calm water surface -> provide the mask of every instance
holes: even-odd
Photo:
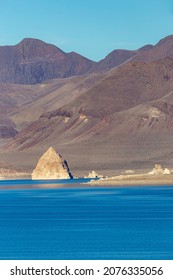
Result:
[[[173,259],[173,186],[117,187],[92,187],[84,185],[79,185],[80,180],[75,180],[72,185],[70,180],[56,183],[40,181],[35,182],[20,180],[22,181],[1,181],[0,186],[0,259],[88,259],[165,259]]]

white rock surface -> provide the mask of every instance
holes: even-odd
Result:
[[[99,175],[94,171],[90,172],[87,177],[86,175],[85,178],[103,178],[103,175]]]
[[[153,170],[148,173],[150,175],[167,175],[171,174],[170,170],[168,168],[162,169],[161,165],[159,164],[155,164],[155,166]]]

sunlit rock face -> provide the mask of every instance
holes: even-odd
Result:
[[[32,174],[32,179],[69,179],[73,178],[73,177],[69,169],[67,162],[63,159],[61,155],[57,154],[55,150],[51,147],[41,156]]]
[[[171,173],[169,169],[168,168],[162,169],[161,165],[159,164],[155,164],[155,166],[153,170],[148,173],[148,174],[153,175],[169,175]]]

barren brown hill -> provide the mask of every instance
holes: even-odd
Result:
[[[28,125],[32,122],[40,117],[43,113],[51,110],[56,109],[68,103],[77,97],[90,88],[95,84],[102,78],[102,74],[95,73],[85,76],[73,77],[64,79],[60,79],[48,80],[43,83],[35,85],[26,85],[4,84],[0,84],[0,146],[5,144],[5,139],[9,142],[9,138],[13,138],[20,130]]]
[[[25,85],[9,84],[1,83],[0,86],[0,142],[2,138],[3,139],[13,137],[16,135],[18,130],[20,130],[20,122],[19,118],[13,118],[13,113],[14,115],[17,111],[19,113],[21,109],[21,108],[25,108],[26,104],[30,104],[36,102],[36,100],[43,96],[45,94],[41,86],[39,85]],[[26,123],[30,122],[30,117],[33,121],[32,117],[32,113],[28,119],[28,115],[25,114],[24,113],[22,122]]]
[[[34,85],[20,85],[0,84],[0,146],[5,143],[5,139],[9,142],[9,138],[13,138],[20,130],[28,125],[32,122],[40,117],[43,113],[51,110],[56,109],[68,103],[80,95],[91,87],[101,79],[102,74],[90,74],[90,75],[79,77],[75,77],[63,79],[56,79],[43,82],[45,83]]]
[[[95,70],[98,71],[107,71],[111,69],[127,62],[131,60],[132,58],[135,59],[135,58],[138,54],[142,54],[142,53],[152,49],[153,46],[151,45],[146,45],[137,50],[129,50],[119,49],[115,50],[110,53],[103,59],[98,62],[95,66]]]
[[[14,137],[14,141],[9,141],[1,150],[1,159],[8,163],[15,162],[16,167],[25,168],[32,170],[42,152],[50,146],[54,146],[68,161],[73,171],[87,171],[95,170],[100,173],[105,170],[125,169],[140,168],[151,168],[155,162],[165,163],[171,167],[173,163],[173,149],[172,145],[173,137],[173,51],[173,36],[169,36],[154,46],[146,46],[137,51],[115,51],[102,62],[103,70],[116,65],[116,57],[119,57],[119,65],[105,73],[100,74],[96,73],[63,79],[48,80],[41,84],[24,86],[13,85],[6,89],[6,85],[2,84],[1,101],[1,135],[6,132],[5,137]],[[78,55],[72,54],[76,60]]]
[[[40,40],[36,39],[26,38],[18,44],[14,46],[0,46],[0,59],[1,63],[0,68],[0,83],[31,84],[37,84],[49,79],[60,78],[64,78],[74,76],[83,75],[87,73],[102,71],[104,72],[110,69],[119,65],[134,56],[138,53],[138,51],[116,50],[111,53],[98,63],[90,60],[74,52],[66,53],[54,45],[48,44]]]
[[[97,62],[92,61],[74,52],[66,53],[54,45],[48,44],[40,40],[28,38],[24,39],[18,44],[14,46],[0,46],[0,83],[31,84],[37,84],[49,79],[62,78],[87,74],[93,72],[105,72],[130,60],[139,61],[153,61],[161,58],[173,56],[173,52],[172,48],[173,42],[173,36],[168,36],[160,41],[156,46],[147,45],[137,50],[114,50],[103,59],[101,61]]]
[[[173,95],[172,91],[173,85],[173,59],[166,58],[158,61],[145,63],[141,62],[130,62],[109,72],[91,88],[73,100],[68,104],[56,110],[51,111],[44,114],[36,121],[23,130],[8,144],[1,149],[7,161],[14,157],[20,168],[21,163],[29,168],[35,164],[35,158],[41,154],[43,150],[51,145],[58,149],[67,159],[73,171],[80,170],[90,170],[97,166],[97,171],[121,169],[126,168],[146,168],[149,163],[152,167],[155,161],[163,161],[167,164],[173,164],[172,154],[173,126]],[[15,158],[21,156],[20,162]]]
[[[173,58],[173,34],[162,39],[155,45],[154,46],[150,44],[144,46],[136,50],[122,50],[124,49],[115,50],[108,54],[105,58],[100,61],[94,66],[97,71],[106,71],[110,70],[110,69],[118,66],[131,60],[134,61],[148,62],[149,61],[155,61],[159,60],[163,58],[169,57]]]
[[[18,110],[26,103],[28,103],[35,100],[37,96],[36,92],[33,97],[32,91],[32,87],[30,86],[24,85],[4,84],[0,84],[0,145],[4,143],[4,139],[2,142],[1,140],[3,139],[10,138],[14,137],[17,133],[18,130],[17,125],[12,119],[10,116],[14,111]]]
[[[162,39],[155,45],[151,48],[145,50],[144,48],[143,51],[138,53],[134,58],[131,59],[134,61],[145,61],[143,62],[151,61],[155,61],[164,58],[168,57],[173,58],[173,34]]]
[[[138,51],[139,50],[134,51],[119,49],[120,50],[115,50],[108,54],[105,58],[100,61],[95,65],[95,69],[101,71],[106,71],[110,70],[110,69],[118,66],[127,61],[136,55],[137,55]]]
[[[117,69],[112,70],[101,79],[98,83],[85,93],[64,108],[80,113],[97,118],[103,118],[115,112],[124,111],[137,105],[145,103],[162,97],[169,93],[172,89],[173,83],[173,59],[168,59],[166,58],[158,61],[145,63],[141,62],[130,62],[117,68]]]

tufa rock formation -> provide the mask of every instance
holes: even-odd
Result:
[[[169,175],[171,173],[169,169],[166,168],[164,169],[163,170],[160,164],[155,164],[155,166],[153,170],[148,173],[150,175]]]
[[[94,171],[90,172],[87,177],[86,175],[84,178],[103,178],[103,175],[100,175],[98,174]]]
[[[61,155],[57,154],[55,150],[51,147],[42,155],[42,156],[39,160],[32,174],[32,179],[72,179],[73,177],[69,169],[67,162],[64,160],[63,159]]]

